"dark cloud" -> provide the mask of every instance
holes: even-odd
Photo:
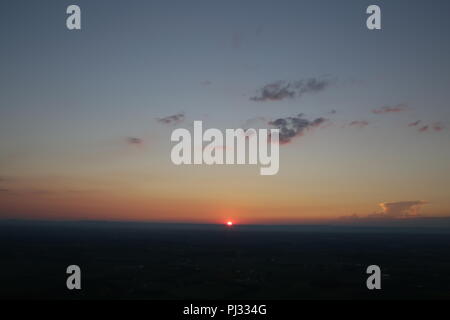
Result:
[[[369,122],[367,121],[363,120],[361,121],[353,121],[348,124],[348,126],[356,127],[361,128],[368,126]]]
[[[417,126],[422,122],[419,120],[416,121],[408,124],[409,127],[413,127]]]
[[[396,113],[408,110],[408,106],[405,104],[397,104],[399,105],[391,106],[385,106],[378,109],[374,109],[373,108],[372,113],[376,114],[395,113]]]
[[[332,81],[329,79],[325,79],[309,78],[311,79],[302,80],[295,82],[295,87],[298,91],[299,96],[300,96],[306,93],[318,92],[322,91],[328,87],[331,83]]]
[[[172,115],[165,117],[161,118],[157,118],[157,120],[159,123],[168,124],[176,124],[181,122],[185,119],[185,115],[183,113],[179,113],[179,114]]]
[[[141,138],[133,137],[127,137],[126,139],[126,143],[130,145],[141,145],[143,144],[143,140]]]
[[[297,116],[284,118],[280,118],[273,121],[268,122],[268,124],[277,128],[280,130],[279,135],[279,140],[280,144],[286,144],[290,142],[294,138],[303,135],[306,131],[319,126],[327,121],[327,119],[321,117],[311,121],[303,118],[303,114],[298,114]]]
[[[270,101],[278,101],[289,98],[300,97],[307,93],[311,93],[323,91],[333,83],[333,81],[329,79],[324,79],[311,78],[297,81],[279,81],[265,85],[260,91],[258,95],[250,98],[250,100],[259,102]]]
[[[425,124],[419,127],[419,124],[421,124],[421,122],[419,119],[418,121],[408,124],[409,127],[418,127],[418,131],[421,132],[427,132],[432,131],[439,132],[445,129],[441,122],[437,122],[430,124]]]
[[[282,100],[288,98],[293,98],[296,92],[293,89],[290,83],[286,83],[285,81],[277,81],[279,82],[272,83],[267,85],[262,88],[260,94],[257,96],[251,97],[250,100],[257,101],[277,101]]]
[[[43,189],[30,188],[20,189],[14,189],[0,188],[0,192],[8,195],[17,196],[24,196],[22,197],[31,196],[37,196],[41,197],[47,196],[68,195],[87,194],[92,192],[92,190],[76,190],[72,189],[68,190],[64,190],[58,189],[59,190]]]

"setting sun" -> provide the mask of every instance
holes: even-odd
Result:
[[[231,221],[227,221],[226,225],[227,223],[227,226],[232,226],[233,224],[233,222]]]

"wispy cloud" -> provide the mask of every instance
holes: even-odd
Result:
[[[268,124],[280,130],[279,136],[279,140],[280,144],[286,144],[292,141],[293,138],[301,136],[308,130],[318,127],[328,120],[324,118],[317,118],[313,120],[308,120],[303,117],[303,114],[299,114],[293,117],[280,118],[269,122]]]
[[[127,137],[125,140],[127,144],[132,145],[142,145],[143,143],[143,139],[135,137]]]
[[[19,196],[23,197],[32,196],[39,197],[58,196],[58,195],[62,196],[82,194],[89,193],[93,190],[75,190],[71,189],[67,190],[55,189],[31,188],[0,188],[0,192],[8,196]]]
[[[185,117],[184,113],[179,113],[177,114],[168,116],[161,118],[157,118],[157,120],[159,123],[172,125],[175,124],[182,122],[185,118]]]
[[[401,112],[408,110],[408,105],[407,105],[403,103],[402,104],[398,104],[394,106],[385,106],[377,109],[373,109],[372,112],[372,113],[377,114],[396,113]]]
[[[296,81],[277,81],[266,85],[260,89],[258,94],[250,98],[250,100],[259,102],[272,101],[280,101],[286,99],[291,99],[295,97],[300,97],[308,93],[314,93],[323,91],[333,83],[333,80],[329,79],[310,78]]]
[[[441,123],[437,122],[438,123],[434,123],[432,126],[432,128],[434,131],[438,131],[438,132],[443,130],[444,128],[444,127]]]
[[[442,131],[445,128],[443,124],[439,122],[435,122],[431,124],[423,124],[422,126],[422,121],[420,120],[418,120],[414,122],[408,124],[408,127],[415,127],[419,128],[417,130],[422,133],[425,132],[433,131],[438,132]]]
[[[356,120],[358,121],[353,121],[348,124],[348,126],[352,127],[356,127],[361,128],[365,127],[369,125],[369,122],[364,120]]]
[[[418,126],[421,122],[421,120],[418,120],[414,122],[408,124],[409,127],[413,127]]]

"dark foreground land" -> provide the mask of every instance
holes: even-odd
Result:
[[[423,231],[356,227],[237,227],[188,225],[168,225],[108,223],[0,222],[0,299],[22,298],[41,299],[212,299],[418,299],[450,299],[450,233],[445,231]],[[66,267],[72,264],[80,265],[82,272],[82,291],[66,290]],[[378,264],[382,270],[382,291],[369,291],[366,287],[366,266]]]

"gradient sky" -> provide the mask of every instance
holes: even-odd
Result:
[[[379,212],[387,216],[395,209],[431,216],[450,216],[450,40],[450,2],[445,1],[151,1],[9,1],[0,3],[0,88],[0,218],[105,219],[163,221],[221,222],[231,219],[238,223],[314,221],[356,214],[364,216]],[[321,117],[328,119],[321,127],[307,129],[280,148],[280,172],[274,176],[259,176],[259,166],[174,166],[170,159],[170,133],[177,127],[190,128],[194,120],[204,120],[204,127],[235,128],[253,125],[266,126],[269,121],[299,115],[311,121]],[[281,81],[292,82],[316,78],[329,84],[323,89],[292,98],[255,101],[264,86]],[[82,9],[82,31],[66,30],[66,6],[77,3]],[[366,27],[366,7],[376,3],[382,8],[382,31],[369,31]],[[157,119],[183,113],[182,121],[166,124]],[[394,203],[388,210],[380,203]]]

